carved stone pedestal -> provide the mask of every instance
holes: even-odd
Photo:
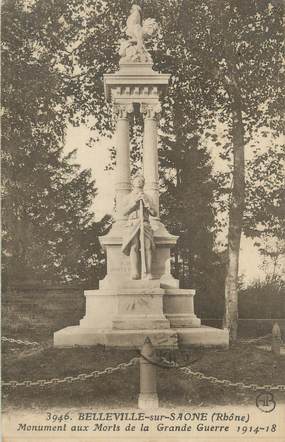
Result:
[[[129,287],[131,281],[130,276],[131,272],[130,267],[130,258],[122,253],[121,249],[123,238],[128,228],[127,221],[121,221],[115,223],[108,235],[100,238],[100,241],[106,251],[107,267],[107,275],[99,284],[100,289],[109,289]],[[163,224],[154,219],[151,219],[152,228],[154,232],[155,250],[153,254],[152,265],[152,273],[155,283],[149,280],[147,287],[150,288],[155,284],[156,287],[169,288],[178,288],[180,283],[171,276],[170,269],[170,250],[176,243],[177,237],[168,233]],[[141,281],[145,289],[147,281]],[[140,284],[140,281],[134,281],[135,284]]]
[[[121,253],[122,237],[119,233],[120,229],[117,224],[102,241],[107,252],[108,273],[105,279],[101,281],[99,290],[91,290],[85,291],[86,303],[86,313],[79,326],[68,327],[55,333],[53,342],[57,346],[90,345],[102,344],[109,346],[128,348],[141,348],[147,335],[155,347],[173,349],[180,347],[199,346],[217,346],[228,347],[228,331],[215,329],[208,327],[201,327],[200,319],[194,313],[194,302],[195,290],[178,289],[178,281],[171,276],[169,267],[170,247],[176,242],[176,237],[170,236],[161,224],[155,232],[156,251],[153,258],[154,280],[130,280],[130,267],[129,258]]]

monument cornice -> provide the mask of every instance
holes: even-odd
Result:
[[[105,96],[108,101],[111,101],[113,94],[117,97],[125,95],[127,100],[129,93],[129,98],[134,95],[138,99],[138,94],[131,93],[132,90],[138,88],[139,90],[139,95],[150,95],[154,90],[158,97],[166,93],[170,77],[170,74],[160,73],[152,70],[151,65],[146,65],[138,63],[132,63],[134,64],[127,65],[123,67],[117,72],[113,74],[104,74],[104,86]]]

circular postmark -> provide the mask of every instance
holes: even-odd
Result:
[[[256,398],[256,405],[262,412],[266,412],[267,413],[271,412],[275,409],[276,405],[276,402],[275,402],[273,393],[269,392],[261,392],[263,393],[259,393]]]

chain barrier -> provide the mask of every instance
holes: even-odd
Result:
[[[140,356],[145,360],[153,365],[154,365],[160,368],[166,369],[177,368],[182,369],[180,368],[185,368],[189,365],[180,365],[173,361],[173,362],[168,361],[166,358],[163,357],[159,360],[158,358],[154,359],[156,360],[150,359],[146,356],[144,354],[140,353]],[[188,364],[192,364],[202,359],[200,357],[188,362]],[[176,365],[171,365],[174,364]]]
[[[42,345],[38,342],[34,341],[22,340],[4,337],[1,337],[1,340],[5,342],[14,343],[22,345],[31,346],[37,346]],[[236,342],[240,343],[249,344],[261,341],[262,340],[266,339],[272,336],[272,334],[270,333],[268,334],[260,337],[249,339],[241,339]]]
[[[21,352],[22,357],[30,357],[35,355],[48,349],[53,347],[53,344],[47,342],[41,343],[34,341],[21,340],[17,340],[13,338],[1,337],[3,338],[1,338],[3,342],[14,343],[21,345],[23,345],[28,348]],[[19,354],[16,356],[19,357]]]
[[[200,380],[204,380],[217,385],[221,385],[226,387],[230,387],[243,389],[255,391],[261,390],[266,391],[272,390],[273,391],[280,391],[285,392],[285,385],[276,385],[268,384],[264,385],[252,384],[246,384],[242,382],[233,382],[229,380],[224,380],[217,378],[213,376],[208,376],[203,373],[198,371],[194,371],[189,367],[181,367],[174,362],[167,361],[166,358],[162,357],[162,361],[166,364],[168,364],[168,368],[176,368],[184,373],[184,374],[192,376]]]
[[[181,366],[174,362],[169,361],[163,357],[159,360],[152,360],[142,355],[140,355],[150,363],[164,369],[168,369],[175,368],[181,371],[185,374],[196,378],[200,380],[204,380],[217,385],[221,385],[227,387],[237,388],[255,391],[261,390],[270,391],[268,390],[285,392],[285,385],[276,385],[268,384],[264,385],[252,384],[246,384],[242,382],[235,382],[225,379],[220,379],[213,376],[208,376],[201,372],[192,370],[189,366]],[[20,386],[28,387],[39,386],[40,387],[65,383],[70,383],[78,381],[84,381],[93,378],[97,378],[102,375],[110,374],[116,371],[126,369],[134,365],[138,362],[139,358],[135,357],[126,363],[121,363],[114,367],[108,367],[101,371],[96,370],[89,373],[82,373],[76,376],[68,376],[61,379],[57,378],[36,380],[36,381],[29,380],[19,381],[14,380],[1,383],[2,387],[10,387],[14,388]],[[42,347],[42,349],[50,347],[41,344],[35,341],[19,340],[11,338],[1,337],[2,341],[24,345]],[[249,344],[261,341],[271,336],[271,334],[260,337],[246,340],[239,340],[238,343],[245,343]]]
[[[20,345],[31,346],[39,346],[42,345],[38,342],[34,341],[22,340],[16,339],[5,337],[1,337],[1,340],[4,342],[15,343]]]
[[[96,370],[89,373],[82,373],[76,376],[67,376],[61,379],[57,378],[36,380],[36,381],[31,380],[17,381],[14,380],[1,383],[2,387],[11,387],[13,388],[21,386],[24,387],[30,387],[39,386],[41,387],[53,385],[67,383],[72,383],[78,381],[84,381],[93,378],[97,378],[103,375],[110,374],[120,370],[124,370],[136,364],[139,358],[135,357],[128,362],[124,362],[119,364],[115,367],[108,367],[101,371]]]
[[[236,342],[240,343],[245,344],[250,344],[258,342],[263,340],[272,337],[272,333],[267,333],[269,334],[260,337],[249,339],[241,339]]]

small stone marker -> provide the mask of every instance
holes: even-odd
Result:
[[[153,346],[149,337],[146,337],[144,344],[141,351],[140,364],[140,392],[138,400],[138,407],[141,409],[153,409],[158,408],[159,404],[157,392],[157,368],[155,362],[157,358],[155,350]],[[150,362],[148,361],[153,361],[154,363]]]
[[[282,342],[281,333],[280,328],[277,322],[275,323],[274,324],[272,330],[272,337],[271,350],[274,355],[274,356],[279,357],[280,355],[280,350]]]

